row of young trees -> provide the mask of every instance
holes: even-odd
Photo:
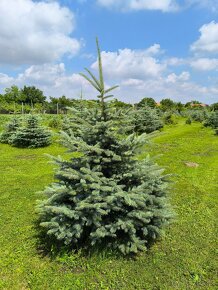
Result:
[[[93,104],[97,104],[100,100],[94,100],[90,101],[78,99],[74,99],[68,98],[64,95],[58,98],[52,97],[47,98],[42,91],[34,86],[25,86],[21,89],[14,85],[9,88],[6,88],[4,93],[0,95],[0,113],[28,113],[34,110],[35,112],[42,113],[52,113],[50,114],[67,113],[67,107],[73,107],[77,106],[80,102],[84,102],[86,106],[93,107]],[[163,111],[167,111],[171,110],[176,111],[180,113],[187,109],[192,109],[201,108],[199,101],[193,101],[183,104],[180,102],[175,102],[170,99],[162,99],[158,104],[153,98],[145,97],[140,102],[135,104],[134,106],[138,108],[147,107],[154,108],[158,108]],[[127,108],[132,106],[132,105],[118,100],[114,99],[111,105],[117,108]],[[210,110],[218,110],[218,102],[207,107]]]
[[[145,133],[151,133],[161,129],[166,124],[175,124],[179,116],[171,111],[162,112],[160,109],[154,108],[147,106],[131,107],[133,106],[122,106],[118,107],[116,106],[117,100],[111,102],[107,102],[107,105],[117,118],[116,122],[116,126],[120,133],[127,134],[135,133],[139,135]],[[44,139],[42,127],[40,130],[39,121],[37,115],[19,115],[13,118],[9,123],[7,123],[3,132],[0,136],[0,142],[22,147],[39,147],[48,145],[50,143],[44,141],[41,143],[36,140],[40,138]],[[77,119],[77,111],[82,111],[89,115],[89,111],[93,109],[97,111],[100,107],[99,103],[94,102],[91,107],[83,101],[72,108],[69,108],[72,112],[67,115],[50,116],[44,115],[44,123],[49,127],[53,129],[65,131],[67,133],[73,132],[74,135],[80,129],[81,121]],[[202,122],[206,126],[212,127],[217,134],[218,120],[218,111],[209,111],[204,109],[198,110],[187,110],[183,113],[183,117],[187,117],[186,123],[190,125],[193,121]],[[29,141],[21,143],[18,141],[21,136]],[[24,122],[25,118],[27,125],[25,129]]]

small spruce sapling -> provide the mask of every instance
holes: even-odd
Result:
[[[0,143],[3,143],[10,144],[12,138],[15,133],[16,133],[20,126],[20,122],[19,118],[15,117],[11,119],[11,121],[6,124],[5,129],[0,135]]]
[[[193,124],[192,123],[192,121],[190,117],[187,118],[185,123],[189,125]]]
[[[163,128],[163,123],[161,119],[157,113],[156,110],[149,107],[146,107],[144,106],[134,112],[134,132],[138,133],[139,134],[146,133],[150,133],[160,129]]]
[[[114,124],[114,118],[105,100],[110,97],[107,93],[118,87],[116,86],[105,90],[103,77],[100,48],[97,42],[99,73],[99,80],[86,68],[90,77],[82,74],[87,80],[98,92],[101,106],[100,110],[90,110],[89,114],[81,111],[77,113],[79,121],[83,117],[77,136],[73,134],[62,133],[62,140],[69,152],[74,152],[70,159],[65,160],[61,157],[53,158],[58,167],[55,176],[56,181],[44,190],[47,199],[40,201],[37,208],[39,212],[40,225],[42,230],[49,240],[54,241],[60,246],[74,248],[84,246],[88,248],[95,246],[101,246],[113,248],[125,254],[136,253],[141,250],[146,250],[149,244],[157,239],[161,234],[165,225],[170,221],[171,213],[167,200],[168,184],[168,176],[162,174],[163,170],[148,157],[142,160],[137,160],[136,155],[145,143],[147,135],[143,134],[138,137],[134,134],[124,137],[119,135]]]
[[[208,127],[208,126],[214,129],[215,131],[215,135],[218,135],[218,111],[213,111],[208,117],[204,123],[204,126]]]
[[[190,110],[189,114],[189,118],[190,116],[192,120],[198,122],[202,122],[208,119],[209,115],[208,111],[204,109],[205,110],[199,109],[195,109],[197,110]]]
[[[35,115],[29,115],[27,118],[25,126],[20,128],[16,132],[12,137],[10,142],[12,146],[24,148],[34,148],[43,147],[47,146],[51,144],[51,132],[39,125],[39,118]]]
[[[211,112],[209,116],[207,118],[204,123],[204,126],[214,128],[212,129],[217,129],[218,127],[218,111],[214,111],[212,112]]]
[[[169,125],[170,125],[174,124],[173,115],[174,114],[170,111],[166,111],[163,116],[163,120],[164,124]]]
[[[57,129],[61,128],[62,124],[62,122],[61,118],[57,115],[58,116],[54,116],[49,120],[48,125],[50,128]]]

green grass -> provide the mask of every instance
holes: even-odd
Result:
[[[209,128],[202,128],[201,124],[184,125],[182,120],[177,126],[168,126],[159,136],[155,138],[153,146],[149,147],[150,155],[163,154],[158,158],[158,163],[165,167],[168,173],[176,173],[170,196],[172,204],[176,213],[176,219],[168,229],[164,238],[158,242],[146,253],[141,254],[135,259],[116,257],[109,253],[95,254],[90,257],[86,257],[81,254],[64,255],[56,257],[43,256],[37,248],[37,231],[34,226],[37,216],[35,212],[35,206],[36,200],[42,198],[42,194],[36,194],[53,180],[53,167],[42,153],[47,153],[55,155],[64,154],[64,149],[57,145],[39,149],[17,149],[0,143],[0,227],[1,231],[0,240],[0,289],[112,289],[136,289],[153,290],[164,289],[168,290],[199,289],[217,289],[216,270],[216,240],[217,234],[216,229],[217,195],[218,191],[217,184],[218,174],[217,170],[218,158],[218,138]],[[186,167],[185,162],[194,162],[199,164],[197,168]]]

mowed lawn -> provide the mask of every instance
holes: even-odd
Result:
[[[166,127],[162,133],[153,140],[153,145],[146,148],[144,155],[148,151],[153,155],[160,155],[157,160],[159,164],[165,167],[167,173],[175,173],[170,196],[172,204],[176,213],[175,220],[167,230],[164,238],[156,243],[147,253],[141,254],[134,259],[117,257],[109,253],[94,254],[88,257],[81,254],[64,255],[57,257],[45,256],[38,249],[37,231],[34,225],[37,218],[35,211],[36,200],[44,196],[37,192],[41,190],[53,180],[53,165],[48,164],[48,158],[43,154],[64,155],[65,149],[56,144],[47,148],[37,149],[17,149],[0,143],[0,289],[115,289],[134,289],[153,290],[164,289],[168,290],[199,289],[218,289],[217,278],[217,235],[218,155],[218,138],[211,129],[205,128],[200,124],[185,125],[183,119],[178,125]],[[192,161],[196,167],[190,167],[185,164]]]

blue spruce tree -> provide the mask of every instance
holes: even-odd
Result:
[[[43,147],[47,146],[51,144],[51,132],[39,125],[39,118],[35,115],[29,115],[27,118],[25,126],[19,128],[9,141],[12,146],[26,148],[34,148]]]
[[[19,118],[15,117],[13,117],[12,120],[11,120],[6,124],[5,129],[0,135],[0,143],[4,143],[8,144],[10,143],[13,136],[16,133],[20,126],[20,122]]]
[[[168,177],[162,174],[163,170],[148,157],[139,161],[136,156],[146,141],[147,135],[143,134],[137,137],[133,134],[125,137],[119,135],[115,125],[114,116],[107,105],[106,99],[110,97],[109,93],[118,86],[105,89],[103,77],[100,48],[97,40],[99,72],[99,80],[87,69],[89,76],[82,74],[99,93],[98,97],[101,105],[99,110],[94,109],[74,111],[74,120],[80,124],[74,136],[73,129],[70,134],[62,131],[62,140],[69,153],[78,152],[77,157],[73,156],[66,161],[60,157],[53,158],[58,168],[55,175],[56,181],[44,190],[47,198],[39,202],[38,207],[41,229],[50,241],[55,241],[59,245],[67,246],[71,248],[101,246],[112,248],[120,251],[124,254],[136,253],[140,250],[146,250],[149,244],[157,239],[161,234],[165,225],[169,222],[171,215],[167,199],[168,185]]]

